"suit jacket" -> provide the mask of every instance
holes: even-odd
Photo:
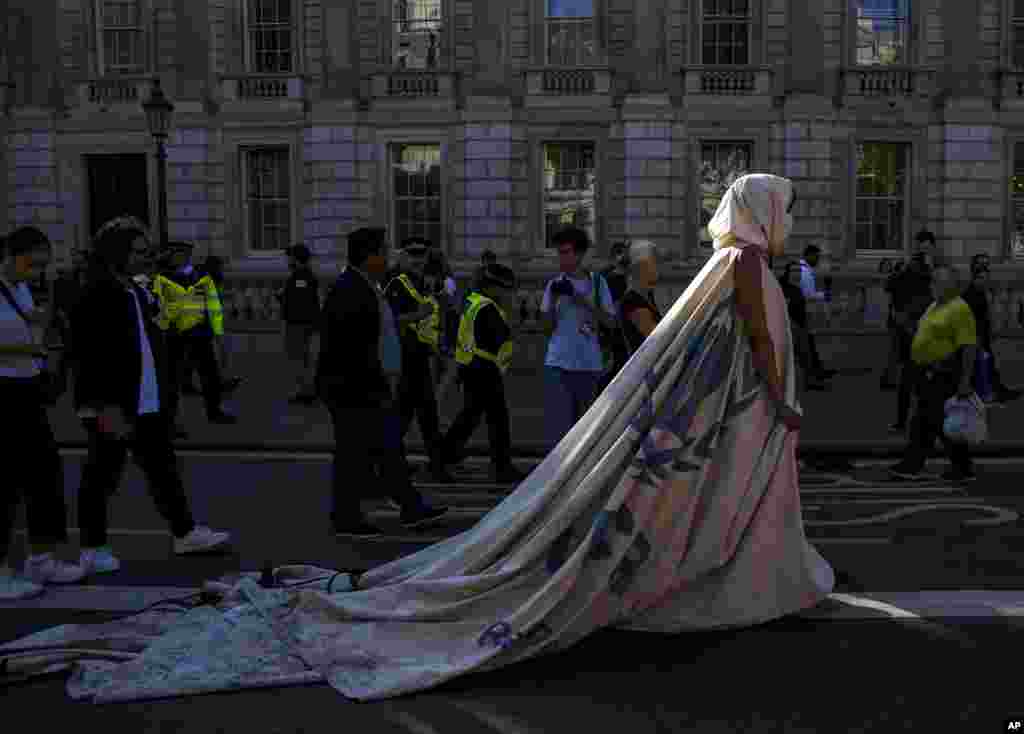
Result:
[[[86,286],[71,315],[71,329],[75,350],[74,405],[76,412],[84,407],[100,410],[108,406],[119,406],[129,417],[138,415],[140,390],[142,378],[142,341],[131,291],[111,277],[93,278]],[[153,356],[162,410],[168,404],[169,396],[167,389],[169,385],[164,334],[154,322],[159,308],[142,287],[132,282],[130,289],[135,292],[142,310],[142,320]]]
[[[320,324],[321,343],[316,372],[317,391],[328,401],[354,406],[376,407],[384,397],[389,395],[389,387],[383,371],[379,351],[381,313],[377,295],[368,280],[349,266],[338,278],[328,294],[321,313]]]

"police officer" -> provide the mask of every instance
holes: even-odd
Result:
[[[399,391],[402,442],[414,417],[417,417],[421,435],[428,451],[431,474],[438,482],[449,483],[455,480],[443,469],[438,452],[441,437],[438,410],[430,365],[431,356],[439,351],[440,324],[441,312],[437,299],[424,293],[423,272],[428,249],[417,237],[403,241],[397,265],[385,287],[385,294],[398,322],[402,351],[402,372]]]
[[[486,267],[479,274],[479,288],[467,295],[468,306],[460,321],[457,340],[456,360],[465,392],[464,406],[442,441],[441,450],[442,461],[446,464],[458,464],[466,443],[476,429],[483,415],[487,417],[491,457],[491,476],[496,482],[517,484],[526,476],[513,467],[511,460],[510,420],[505,393],[504,376],[509,366],[514,348],[508,313],[518,305],[516,279],[509,267],[494,264]]]
[[[153,288],[162,306],[160,326],[166,329],[170,376],[169,415],[177,416],[186,359],[191,358],[199,371],[207,417],[212,424],[232,424],[237,422],[237,418],[224,412],[222,407],[223,387],[214,349],[214,327],[210,319],[222,319],[219,303],[219,299],[211,299],[212,279],[208,276],[199,277],[191,261],[192,244],[174,241],[168,246],[170,258],[164,271],[154,277]]]

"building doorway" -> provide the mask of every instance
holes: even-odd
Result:
[[[89,234],[90,242],[102,225],[114,218],[123,215],[135,216],[148,226],[150,222],[147,168],[147,158],[145,154],[86,155],[86,164],[88,180]]]

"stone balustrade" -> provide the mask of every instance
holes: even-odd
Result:
[[[221,90],[224,101],[294,100],[301,101],[305,99],[306,80],[304,75],[292,73],[284,74],[259,74],[225,75],[221,76]]]
[[[371,75],[371,92],[374,99],[431,97],[438,98],[452,98],[456,95],[457,74],[452,72],[429,70],[403,70]]]
[[[684,77],[683,89],[687,96],[699,95],[726,96],[768,95],[773,94],[774,70],[767,66],[690,66],[681,70]]]
[[[541,68],[529,69],[524,72],[527,95],[534,97],[541,96],[571,97],[592,96],[604,97],[610,95],[612,80],[612,69],[605,67],[578,67],[574,68]]]
[[[919,96],[927,97],[935,93],[936,70],[927,67],[890,65],[874,67],[845,67],[840,69],[841,79],[840,89],[849,97],[887,98]]]

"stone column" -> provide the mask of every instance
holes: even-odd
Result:
[[[665,94],[659,106],[652,97],[641,119],[638,109],[636,114],[629,110],[629,99],[623,111],[624,165],[624,212],[625,232],[628,237],[650,239],[670,258],[680,256],[682,211],[672,203],[674,199],[685,199],[685,187],[676,179],[673,162],[684,156],[684,140],[675,138],[674,119]]]
[[[525,142],[513,139],[512,125],[504,123],[467,125],[457,132],[458,144],[453,162],[455,179],[454,208],[454,253],[475,261],[484,249],[491,249],[500,257],[508,255],[513,251],[513,241],[520,244],[525,236],[525,218],[517,215],[524,214],[525,196],[517,174],[517,186],[513,188],[512,173],[524,175]]]

